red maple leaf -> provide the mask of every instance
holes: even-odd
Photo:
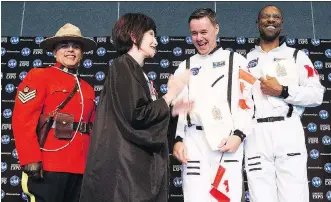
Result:
[[[219,202],[230,202],[230,198],[229,198],[224,194],[218,190],[214,187],[210,190],[210,194]]]
[[[226,186],[226,190],[225,188],[226,192],[229,192],[228,180],[226,180],[225,179],[224,184]]]
[[[308,65],[304,65],[304,66],[306,69],[308,73],[308,77],[313,77],[315,72],[316,75],[318,75],[318,72],[313,68]]]
[[[247,105],[247,104],[245,99],[239,99],[239,107],[244,110],[249,109],[251,108]]]

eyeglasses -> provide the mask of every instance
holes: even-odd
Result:
[[[274,15],[268,14],[263,14],[263,16],[262,14],[260,18],[265,20],[271,18],[271,17],[277,20],[281,20],[282,16],[279,14],[272,14]]]
[[[81,49],[81,45],[75,42],[60,42],[57,46],[58,49],[63,48],[67,48],[72,47],[74,49]]]

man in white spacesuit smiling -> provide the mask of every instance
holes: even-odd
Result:
[[[191,14],[188,21],[192,36],[192,40],[199,53],[193,56],[181,63],[175,73],[175,75],[185,71],[185,69],[190,69],[193,75],[188,86],[184,89],[179,97],[185,100],[194,101],[195,107],[187,114],[180,114],[178,119],[176,135],[176,142],[174,146],[173,155],[184,164],[182,169],[184,201],[188,202],[209,202],[220,201],[237,202],[241,201],[242,191],[242,172],[243,148],[242,143],[249,132],[249,124],[253,114],[253,105],[250,93],[250,90],[256,79],[251,75],[242,69],[246,70],[247,64],[246,58],[236,53],[231,53],[216,44],[216,40],[219,30],[219,26],[216,21],[216,13],[210,9],[198,9]]]
[[[314,68],[313,64],[305,53],[289,47],[284,43],[285,38],[279,37],[283,24],[283,17],[281,11],[275,6],[270,5],[261,9],[258,16],[257,25],[260,32],[260,37],[257,45],[254,50],[247,55],[247,59],[250,61],[248,66],[250,73],[260,80],[255,85],[252,90],[255,107],[255,117],[252,124],[253,129],[251,135],[245,140],[245,163],[251,200],[253,202],[309,202],[309,195],[307,175],[307,153],[305,143],[304,131],[300,119],[305,107],[312,107],[320,105],[323,100],[323,96],[325,88],[320,84],[318,72]]]

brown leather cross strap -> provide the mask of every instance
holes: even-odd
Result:
[[[78,89],[78,84],[79,83],[75,82],[75,86],[68,96],[61,104],[57,106],[57,110],[63,109],[65,105],[69,102],[77,91]]]
[[[65,105],[69,102],[77,91],[78,87],[78,83],[76,82],[75,81],[75,86],[66,99],[59,105],[56,108],[50,115],[42,114],[40,116],[38,122],[37,130],[36,130],[38,138],[38,142],[39,142],[41,148],[43,148],[44,144],[45,144],[48,133],[52,127],[54,121],[54,117],[59,110],[63,109]]]

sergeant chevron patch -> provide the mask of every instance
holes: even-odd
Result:
[[[29,92],[29,87],[25,87],[23,91],[19,91],[18,98],[23,104],[31,100],[36,97],[36,89],[32,91]]]

